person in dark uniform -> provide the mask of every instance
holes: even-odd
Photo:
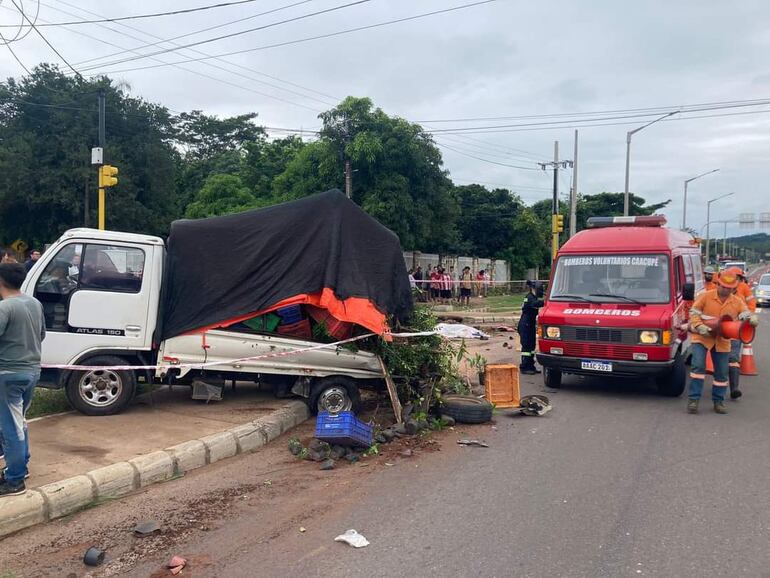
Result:
[[[525,283],[529,290],[522,305],[522,313],[517,328],[520,337],[521,345],[521,355],[520,372],[523,374],[532,375],[540,373],[540,370],[536,368],[534,354],[536,347],[536,330],[537,316],[540,308],[544,306],[543,297],[543,289],[542,284],[536,281],[529,280]]]

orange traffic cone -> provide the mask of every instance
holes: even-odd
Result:
[[[707,353],[706,358],[706,373],[708,374],[712,374],[713,376],[714,370],[714,369],[711,351],[710,349]]]
[[[746,344],[742,346],[740,366],[740,374],[746,376],[758,376],[758,372],[756,366],[753,353],[753,348],[751,344]]]

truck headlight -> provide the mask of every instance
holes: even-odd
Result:
[[[557,327],[550,326],[546,328],[546,334],[547,338],[552,339],[560,339],[560,329],[561,328]]]
[[[660,336],[659,331],[652,331],[649,330],[645,331],[641,331],[639,335],[639,342],[643,344],[655,344],[659,342]]]

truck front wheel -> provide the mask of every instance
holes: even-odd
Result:
[[[684,357],[680,351],[676,356],[672,369],[667,373],[656,378],[656,383],[659,394],[671,397],[678,397],[684,392],[687,381],[687,370]]]
[[[84,414],[93,416],[110,415],[120,412],[129,404],[133,397],[136,389],[136,376],[134,372],[129,370],[113,370],[108,367],[129,365],[125,359],[113,356],[97,356],[83,361],[83,365],[104,367],[104,369],[95,369],[84,371],[73,371],[68,378],[66,385],[66,395],[72,407]]]
[[[543,378],[545,387],[554,389],[561,387],[562,375],[561,371],[545,367],[543,369]]]

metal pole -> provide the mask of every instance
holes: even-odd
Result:
[[[686,224],[687,202],[688,180],[684,180],[684,185],[683,208],[682,227],[683,232],[686,228]]]
[[[558,141],[554,141],[554,156],[553,179],[553,195],[552,218],[552,260],[555,260],[558,251],[559,243],[559,234],[556,228],[556,217],[559,213],[558,182],[559,145]]]
[[[347,198],[352,198],[352,175],[351,164],[350,159],[346,158],[345,161],[345,188]]]
[[[625,177],[624,200],[624,216],[629,216],[630,205],[629,180],[630,159],[630,155],[631,139],[633,133],[629,131],[627,134],[627,147],[626,154]]]
[[[106,137],[105,135],[106,97],[104,90],[101,90],[98,95],[98,103],[99,119],[98,123],[99,139],[99,145],[104,153]],[[106,200],[105,189],[99,185],[98,194],[98,226],[99,230],[104,230],[106,225],[106,220],[105,216],[106,210]],[[102,165],[98,165],[97,183],[101,186],[101,169]]]
[[[706,236],[706,266],[710,265],[710,206],[713,201],[707,201],[707,213]]]
[[[576,234],[576,208],[578,189],[578,131],[576,128],[575,133],[574,147],[573,168],[573,178],[572,189],[570,197],[570,230],[569,232],[570,238]]]
[[[727,223],[725,220],[724,225],[724,230],[723,249],[723,256],[727,255]]]

